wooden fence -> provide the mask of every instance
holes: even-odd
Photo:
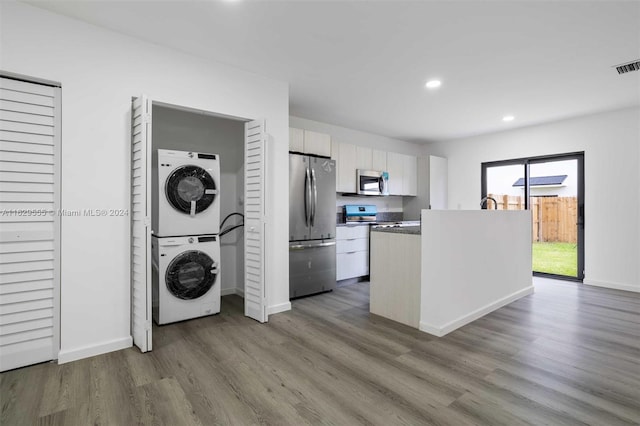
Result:
[[[577,243],[577,197],[531,197],[532,225],[532,238],[534,242],[560,242]],[[519,196],[499,195],[489,194],[489,196],[495,198],[498,203],[498,209],[503,210],[520,210],[524,209],[524,197]],[[488,208],[495,208],[492,201],[488,201]]]

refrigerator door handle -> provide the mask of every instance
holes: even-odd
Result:
[[[308,227],[311,219],[311,205],[310,207],[311,199],[310,201],[311,195],[311,179],[309,169],[308,167],[305,172],[305,192],[304,196],[305,206],[305,222]]]
[[[335,246],[337,242],[333,241],[328,241],[330,242],[326,242],[309,245],[299,244],[291,244],[289,247],[290,250],[301,250],[318,248],[325,247]]]
[[[312,182],[313,194],[313,199],[311,215],[311,226],[314,226],[316,209],[317,201],[317,187],[315,171],[313,168],[311,171]]]

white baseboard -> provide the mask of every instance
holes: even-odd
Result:
[[[98,344],[67,350],[61,350],[58,355],[58,364],[61,364],[106,353],[115,351],[131,347],[133,343],[132,336],[127,336],[127,337],[116,339]]]
[[[640,292],[640,286],[636,286],[625,284],[606,282],[601,281],[584,279],[583,283],[587,285],[606,288],[634,292]]]
[[[459,328],[484,316],[489,313],[498,309],[516,300],[533,293],[535,288],[532,285],[496,301],[482,307],[470,313],[439,327],[434,325],[425,323],[421,321],[419,325],[419,329],[424,332],[440,337],[444,336],[449,333]]]
[[[289,302],[279,304],[270,306],[267,307],[267,314],[269,315],[287,311],[291,310],[291,303]]]
[[[221,289],[221,296],[232,295],[237,295],[243,298],[244,298],[244,291],[243,289],[233,288],[230,288],[226,289]]]

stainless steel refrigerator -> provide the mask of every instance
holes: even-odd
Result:
[[[299,297],[335,289],[336,283],[336,244],[335,240],[336,226],[336,162],[330,159],[290,153],[289,162],[289,236],[289,258],[290,298]]]

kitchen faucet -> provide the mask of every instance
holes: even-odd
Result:
[[[485,204],[486,206],[486,204],[488,200],[492,200],[494,202],[495,210],[499,209],[498,208],[498,204],[495,198],[487,196],[486,196],[482,198],[480,204],[480,208],[482,209]],[[488,208],[488,205],[487,206]]]

